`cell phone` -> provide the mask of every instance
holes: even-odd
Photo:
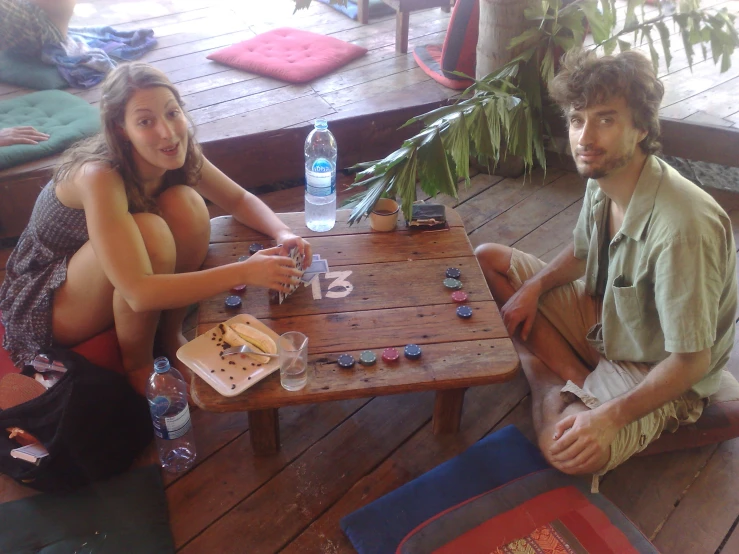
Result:
[[[40,443],[33,444],[21,447],[11,450],[10,455],[14,458],[22,460],[38,465],[41,459],[49,455],[48,450]]]

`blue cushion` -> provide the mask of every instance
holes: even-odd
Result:
[[[529,442],[515,426],[508,426],[478,441],[464,452],[385,496],[341,519],[341,528],[360,554],[379,553],[394,553],[402,540],[409,532],[430,518],[473,497],[491,490],[520,477],[549,467],[538,448]]]
[[[0,102],[0,128],[20,126],[33,126],[38,130],[50,135],[49,140],[35,145],[17,145],[0,147],[0,170],[45,157],[62,151],[78,140],[88,137],[98,132],[100,128],[99,110],[78,97],[60,90],[49,90],[32,93]]]

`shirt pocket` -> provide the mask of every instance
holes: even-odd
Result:
[[[614,297],[614,302],[618,318],[624,324],[633,327],[641,325],[642,321],[642,305],[636,286],[630,284],[623,275],[619,275],[613,280],[612,289]]]

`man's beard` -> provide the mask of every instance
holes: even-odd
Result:
[[[584,167],[576,163],[577,170],[580,176],[584,178],[595,179],[595,180],[603,178],[607,176],[614,171],[626,166],[632,160],[634,153],[634,149],[630,152],[627,152],[614,159],[606,159],[601,166],[591,167],[588,165],[584,165]]]

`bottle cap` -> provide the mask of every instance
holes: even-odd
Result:
[[[166,357],[159,357],[154,360],[154,369],[157,374],[161,374],[166,373],[170,370],[170,363]]]
[[[398,351],[394,348],[390,347],[391,348],[387,348],[383,351],[382,358],[385,362],[393,362],[399,360],[399,355]]]
[[[369,350],[361,352],[359,360],[362,365],[369,366],[375,364],[377,359],[375,353]]]
[[[443,280],[443,285],[447,288],[454,290],[457,290],[462,288],[462,284],[459,280],[452,278],[447,278]]]
[[[457,279],[461,276],[461,272],[458,268],[452,267],[451,267],[446,270],[446,277],[449,278]]]

